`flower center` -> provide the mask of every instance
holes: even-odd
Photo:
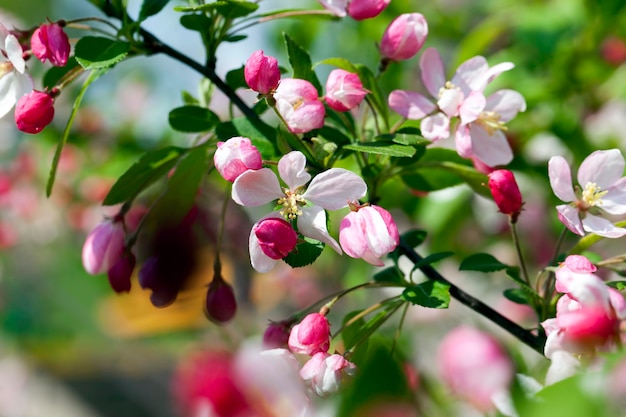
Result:
[[[508,130],[508,128],[503,121],[499,120],[501,116],[497,113],[492,111],[483,111],[480,115],[476,121],[479,124],[485,129],[490,136],[497,130],[506,131]]]
[[[596,183],[592,182],[587,182],[582,193],[582,200],[589,206],[598,206],[602,205],[602,197],[607,194],[608,190],[602,190]]]
[[[284,207],[280,210],[279,214],[287,219],[292,220],[303,213],[300,207],[306,204],[305,200],[296,192],[289,190],[285,190],[285,197],[278,199],[278,204]]]
[[[456,90],[460,92],[460,88],[455,85],[450,81],[446,81],[443,87],[440,88],[438,94],[438,99],[442,98],[444,94],[450,90]]]
[[[7,74],[13,70],[13,66],[11,62],[0,62],[0,77],[1,77]]]

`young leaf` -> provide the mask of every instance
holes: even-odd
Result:
[[[172,110],[169,114],[169,123],[173,129],[184,132],[201,132],[209,130],[220,123],[219,117],[208,108],[190,105],[186,105]]]
[[[138,21],[142,21],[160,12],[170,0],[144,0],[141,7]]]
[[[218,13],[225,17],[229,19],[233,19],[246,16],[256,11],[259,7],[258,3],[240,0],[223,0],[216,3],[219,3],[216,8]]]
[[[130,50],[130,45],[129,43],[102,37],[95,37],[90,36],[80,38],[75,47],[75,55],[76,59],[81,66],[86,69],[96,69],[110,67],[124,59]]]
[[[324,247],[324,243],[307,238],[304,239],[304,240],[298,243],[293,251],[283,259],[285,262],[293,268],[302,267],[313,263],[320,255]]]
[[[373,277],[374,282],[381,282],[396,283],[401,284],[405,282],[404,276],[398,268],[394,267],[389,267],[377,272]]]
[[[413,269],[413,270],[418,269],[424,266],[433,264],[434,263],[440,260],[453,255],[454,253],[455,252],[451,252],[447,251],[449,252],[442,252],[434,253],[424,258],[420,261],[414,264]]]
[[[485,253],[479,253],[470,256],[464,259],[459,266],[459,270],[465,270],[487,272],[492,272],[510,268],[510,266],[502,263],[493,256],[489,254]]]
[[[293,77],[306,80],[312,83],[321,95],[323,94],[322,87],[317,76],[313,70],[311,59],[307,51],[298,45],[288,34],[284,33],[284,39],[286,44],[289,62],[293,70]]]
[[[343,146],[343,149],[351,150],[360,152],[377,154],[395,157],[411,157],[415,154],[416,150],[414,147],[387,142],[373,142],[369,143],[352,144]]]
[[[415,305],[418,305],[430,308],[440,308],[438,309],[448,308],[450,300],[450,292],[449,294],[450,285],[442,282],[430,280],[407,288],[403,291],[402,296],[403,299]]]
[[[187,152],[187,149],[176,147],[168,147],[147,152],[120,177],[113,186],[104,200],[103,205],[112,205],[121,203],[132,200],[142,191],[154,182],[168,173],[177,163],[181,156]]]
[[[517,304],[526,305],[530,305],[531,303],[528,297],[528,294],[523,290],[519,288],[509,289],[504,290],[503,295],[509,300]]]
[[[239,67],[241,68],[234,69],[230,71],[226,74],[225,80],[227,85],[234,90],[241,88],[249,88],[245,80],[244,73],[244,66]]]

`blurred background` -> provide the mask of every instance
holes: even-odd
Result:
[[[63,154],[52,196],[45,198],[45,186],[54,150],[66,122],[76,91],[64,91],[57,101],[55,122],[35,137],[19,133],[9,115],[0,121],[0,417],[57,416],[73,417],[174,417],[177,411],[170,397],[172,372],[183,357],[197,346],[208,345],[234,350],[244,339],[260,337],[269,319],[278,320],[343,286],[365,282],[374,272],[357,261],[325,252],[316,266],[294,270],[282,267],[262,276],[252,275],[247,255],[247,236],[254,213],[233,209],[224,250],[225,278],[236,285],[240,311],[233,323],[219,328],[202,315],[203,299],[212,276],[214,221],[224,195],[222,183],[212,177],[203,187],[197,202],[199,227],[205,235],[194,247],[194,270],[187,289],[168,308],[156,309],[135,281],[129,294],[115,295],[105,276],[89,276],[81,266],[81,248],[87,233],[106,216],[120,208],[100,206],[111,185],[144,151],[167,145],[188,146],[194,138],[171,130],[166,119],[170,110],[183,104],[182,91],[197,95],[201,79],[194,71],[162,55],[123,61],[89,89]],[[428,19],[430,32],[426,47],[440,47],[449,75],[464,59],[483,54],[491,64],[512,60],[516,68],[500,76],[491,88],[509,87],[525,96],[528,109],[509,124],[509,138],[517,156],[509,168],[516,172],[526,203],[520,222],[521,238],[533,272],[549,261],[561,228],[553,208],[557,203],[547,181],[547,159],[561,154],[577,165],[594,149],[626,148],[626,6],[622,0],[436,0],[432,1],[394,0],[382,15],[363,22],[313,19],[277,21],[251,28],[247,40],[218,49],[218,74],[240,67],[252,52],[261,48],[287,65],[281,33],[285,31],[309,50],[314,62],[338,56],[376,68],[379,58],[376,45],[389,22],[400,13],[418,11]],[[421,226],[429,232],[428,251],[454,251],[458,257],[440,268],[451,280],[484,299],[511,318],[532,323],[527,310],[500,297],[508,283],[492,277],[460,276],[454,262],[478,250],[492,253],[504,262],[516,263],[509,241],[505,216],[499,216],[493,204],[462,186],[428,194],[391,181],[379,204],[394,212],[402,231]],[[86,0],[0,0],[0,23],[9,28],[29,28],[45,21],[103,15]],[[425,368],[441,334],[469,315],[463,307],[455,306],[444,313],[411,308],[411,326],[404,336],[405,349],[418,368]],[[168,44],[201,61],[203,57],[199,36],[179,26],[174,0],[162,12],[146,21],[144,26]],[[381,80],[385,94],[396,88],[422,91],[417,58],[393,65]],[[224,119],[228,118],[228,103],[216,92],[210,107]],[[37,88],[47,67],[31,58],[28,64]],[[261,12],[295,6],[290,1],[262,0]],[[603,254],[624,252],[623,242],[597,248]],[[128,0],[131,17],[139,10],[141,0]],[[315,1],[299,1],[298,7],[322,8]],[[318,66],[318,74],[322,80],[331,68]],[[241,97],[252,103],[254,94],[241,90]],[[70,37],[84,36],[82,31],[69,30]],[[367,306],[367,295],[353,300]],[[490,328],[476,316],[469,318]]]

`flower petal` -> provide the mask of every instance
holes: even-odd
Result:
[[[302,214],[298,216],[297,224],[299,232],[308,237],[327,244],[338,253],[342,255],[342,251],[338,243],[329,235],[326,224],[326,213],[321,207],[315,206],[311,206],[302,208]]]
[[[472,145],[472,139],[470,135],[470,125],[458,125],[455,134],[455,144],[457,152],[461,157],[466,158],[473,158]]]
[[[592,215],[588,213],[584,219],[582,220],[582,224],[585,231],[594,233],[600,236],[611,238],[618,238],[626,235],[626,229],[616,226],[608,220],[598,216]]]
[[[512,62],[504,62],[487,69],[483,74],[471,81],[470,88],[474,91],[481,91],[485,89],[487,85],[493,81],[498,75],[515,67]]]
[[[248,170],[237,177],[233,184],[232,193],[232,199],[238,204],[250,207],[259,206],[270,202],[284,196],[275,173],[270,168],[263,168],[258,170]]]
[[[467,60],[458,67],[451,81],[454,85],[458,87],[467,95],[472,91],[479,91],[480,83],[476,83],[476,81],[480,80],[480,76],[488,70],[489,66],[485,58],[481,56],[476,56]]]
[[[556,206],[559,219],[568,229],[574,233],[579,235],[584,236],[585,234],[581,221],[579,217],[579,213],[577,209],[567,204]]]
[[[429,116],[423,119],[420,124],[421,134],[427,139],[434,142],[435,141],[443,139],[447,139],[450,135],[449,127],[450,125],[450,119],[443,113],[439,112],[431,116]]]
[[[306,158],[300,151],[292,151],[281,158],[278,163],[278,167],[279,175],[287,185],[292,192],[299,187],[306,184],[310,180],[311,176],[308,172],[305,171],[306,163]]]
[[[574,192],[572,182],[570,167],[564,158],[560,156],[553,156],[548,163],[548,173],[550,181],[550,184],[555,195],[561,200],[565,202],[575,201],[577,198]]]
[[[609,150],[602,150],[591,153],[581,164],[578,171],[578,181],[581,186],[585,187],[587,183],[595,183],[602,189],[606,190],[610,187],[623,176],[625,164],[624,158],[618,149],[611,149]]]
[[[340,168],[332,168],[314,177],[306,191],[302,196],[305,199],[328,210],[337,210],[346,207],[349,202],[355,201],[363,197],[367,191],[367,186],[362,178],[356,174],[348,170]]]
[[[459,109],[459,113],[461,120],[461,124],[466,124],[470,123],[474,121],[479,117],[481,113],[485,108],[486,103],[486,99],[482,92],[473,92],[462,102]]]
[[[626,213],[626,177],[622,177],[610,187],[602,198],[602,204],[600,208],[608,213],[617,215]]]
[[[250,259],[252,267],[257,271],[262,273],[269,272],[275,266],[278,261],[271,258],[266,255],[261,248],[255,233],[254,232],[254,228],[255,224],[252,229],[249,238],[249,247]]]
[[[25,61],[23,57],[23,51],[21,46],[19,42],[15,36],[10,35],[5,38],[5,50],[8,57],[13,66],[18,73],[23,74],[25,70]]]
[[[389,95],[388,100],[388,104],[390,108],[405,118],[412,120],[418,120],[423,118],[435,110],[436,106],[428,99],[419,93],[403,90],[394,90]]]
[[[501,131],[497,130],[491,135],[479,125],[474,124],[470,124],[470,133],[472,145],[472,150],[473,156],[488,166],[491,167],[502,165],[507,165],[513,158],[513,153],[505,136]]]
[[[506,89],[497,91],[489,96],[484,109],[497,113],[499,115],[502,122],[507,122],[515,117],[518,112],[522,112],[526,110],[526,103],[524,97],[518,92],[513,90]]]
[[[437,98],[439,94],[439,90],[445,85],[446,77],[442,60],[438,51],[434,48],[428,48],[423,53],[420,59],[420,66],[422,79],[426,88],[433,97]]]

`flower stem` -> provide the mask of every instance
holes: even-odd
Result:
[[[529,277],[526,266],[523,256],[521,248],[517,231],[516,223],[511,216],[509,217],[509,221],[512,238],[518,257],[523,279],[528,286],[530,286],[530,282]]]

